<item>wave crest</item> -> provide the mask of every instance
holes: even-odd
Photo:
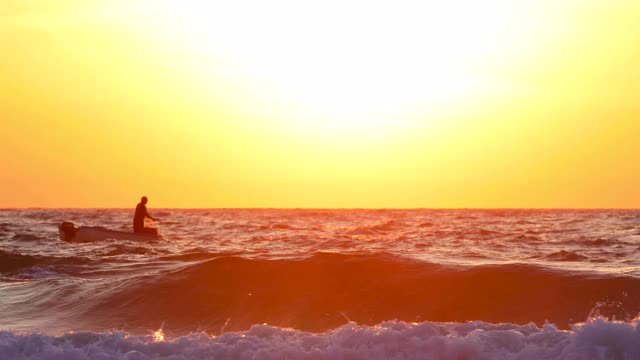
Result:
[[[560,331],[550,324],[540,328],[533,325],[494,324],[479,322],[448,324],[426,322],[417,324],[389,321],[373,326],[361,326],[351,323],[324,333],[312,333],[264,325],[255,325],[245,332],[211,336],[204,332],[162,341],[150,334],[146,336],[132,336],[124,332],[97,333],[85,332],[68,334],[56,337],[37,334],[20,334],[0,332],[0,358],[36,358],[46,360],[65,358],[82,359],[197,359],[204,358],[227,359],[352,359],[356,360],[399,359],[436,359],[440,360],[483,359],[527,360],[550,359],[635,359],[640,356],[640,344],[638,340],[638,322],[623,323],[595,320],[585,324],[575,325],[571,331]]]

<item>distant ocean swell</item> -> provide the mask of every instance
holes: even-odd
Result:
[[[50,311],[73,310],[64,316],[87,329],[117,328],[138,333],[159,327],[163,322],[168,335],[180,335],[200,330],[216,334],[226,331],[241,331],[261,323],[307,331],[320,332],[337,328],[351,321],[371,326],[392,319],[410,322],[465,322],[480,319],[492,323],[535,323],[540,326],[549,321],[562,329],[596,316],[630,322],[640,313],[640,278],[559,271],[531,265],[514,264],[467,267],[427,263],[386,254],[365,254],[355,255],[318,253],[308,258],[296,260],[259,260],[228,256],[206,259],[216,255],[204,253],[174,257],[175,267],[159,272],[142,272],[136,275],[93,282],[72,278],[91,262],[83,257],[51,258],[2,253],[4,275],[45,268],[62,276],[69,276],[72,280],[60,281],[54,278],[5,289],[5,302],[16,299],[13,305],[3,306],[5,319],[10,318],[12,309],[19,309],[16,319],[29,312],[40,313],[45,317],[56,318],[62,313]],[[20,293],[29,293],[29,298],[21,297]]]
[[[428,360],[495,360],[533,360],[548,359],[576,360],[621,359],[640,359],[640,339],[638,322],[613,322],[597,319],[574,327],[569,331],[560,331],[550,324],[540,328],[533,325],[490,324],[482,322],[454,323],[440,323],[426,322],[415,324],[389,320],[376,326],[361,326],[350,323],[325,333],[312,333],[263,325],[255,325],[247,332],[237,332],[216,336],[200,333],[164,340],[160,331],[146,336],[131,336],[124,332],[98,333],[85,332],[68,334],[58,337],[36,334],[18,334],[0,331],[0,359],[40,359],[44,360],[65,359],[126,359],[130,360],[163,359],[223,359],[246,360],[256,359],[363,360],[415,359]]]
[[[83,257],[66,257],[44,256],[23,255],[18,253],[14,253],[0,250],[0,275],[5,274],[24,274],[34,270],[51,269],[70,271],[79,266],[96,263],[96,261]]]

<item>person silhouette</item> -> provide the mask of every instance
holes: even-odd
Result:
[[[148,200],[146,196],[143,196],[140,203],[136,206],[134,218],[133,223],[134,233],[140,233],[157,234],[157,229],[144,226],[144,219],[147,218],[156,221],[156,219],[148,214],[146,206]]]

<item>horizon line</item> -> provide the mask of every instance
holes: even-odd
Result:
[[[374,207],[312,207],[151,207],[151,209],[160,210],[640,210],[640,207],[408,207],[404,208],[398,207],[382,207],[378,208]],[[50,207],[35,206],[31,207],[0,207],[0,211],[13,210],[120,210],[133,209],[133,207]]]

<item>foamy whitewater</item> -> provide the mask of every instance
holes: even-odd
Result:
[[[64,220],[80,225],[130,231],[133,210],[0,210],[0,359],[640,359],[640,220],[640,211],[616,210],[161,210],[150,208],[150,214],[161,219],[159,226],[163,239],[157,242],[113,241],[77,244],[59,241],[57,226]]]

